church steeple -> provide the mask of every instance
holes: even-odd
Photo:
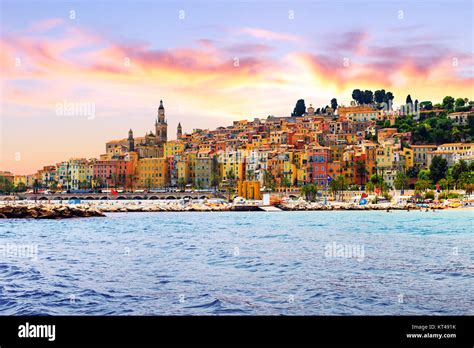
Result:
[[[162,100],[160,100],[160,105],[158,109],[158,116],[155,122],[155,128],[157,140],[159,143],[163,143],[167,141],[167,123],[165,117],[165,111]]]
[[[160,101],[160,105],[158,109],[158,123],[166,123],[165,118],[165,110],[163,105],[163,101],[161,99]]]
[[[182,127],[180,123],[179,123],[177,127],[177,139],[181,139],[182,135]]]
[[[128,135],[128,148],[129,152],[134,151],[134,140],[133,133],[132,129],[130,129]]]

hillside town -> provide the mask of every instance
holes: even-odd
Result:
[[[330,191],[335,195],[346,190],[361,190],[387,196],[390,190],[412,189],[426,195],[432,190],[447,190],[454,189],[472,192],[474,181],[474,103],[466,99],[447,96],[438,105],[429,101],[419,102],[408,95],[405,104],[396,109],[392,108],[393,95],[389,92],[353,90],[351,105],[339,105],[334,97],[327,106],[317,108],[299,99],[290,116],[271,116],[249,120],[234,121],[232,125],[210,129],[196,129],[186,134],[179,123],[176,132],[176,139],[169,140],[167,118],[162,100],[159,105],[152,130],[141,136],[136,136],[131,128],[123,139],[110,140],[105,143],[105,152],[97,158],[71,158],[55,164],[50,164],[29,175],[19,175],[4,171],[0,173],[0,191],[7,194],[18,192],[101,192],[107,190],[126,192],[205,190],[220,192],[225,196],[241,196],[247,199],[261,199],[262,192],[298,192],[310,200],[322,190]]]

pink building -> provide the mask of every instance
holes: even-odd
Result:
[[[327,186],[328,167],[329,157],[330,152],[328,147],[315,146],[317,147],[311,147],[307,149],[307,156],[306,169],[307,173],[306,177],[307,179],[307,183],[314,183],[321,187]]]
[[[129,187],[133,178],[134,169],[132,161],[118,160],[99,160],[94,163],[93,167],[94,177],[95,186],[104,188],[105,187],[111,187],[116,188],[120,187],[124,188]]]

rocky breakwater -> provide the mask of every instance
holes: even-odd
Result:
[[[277,206],[279,208],[286,211],[296,211],[329,210],[355,210],[359,211],[378,210],[383,210],[387,211],[394,210],[420,210],[420,208],[414,204],[403,204],[387,203],[375,204],[361,205],[354,203],[336,203],[332,202],[326,205],[320,202],[309,202],[302,200],[296,200],[290,201],[283,202]]]
[[[183,203],[157,202],[150,204],[132,204],[108,203],[100,204],[96,206],[100,211],[108,213],[119,212],[177,212],[196,211],[200,212],[211,211],[228,211],[232,210],[232,204],[228,203]]]
[[[80,217],[98,217],[105,216],[101,211],[93,207],[87,206],[75,206],[59,204],[13,204],[9,205],[0,205],[0,218],[22,218],[45,219],[56,219]]]

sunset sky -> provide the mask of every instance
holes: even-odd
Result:
[[[74,157],[96,157],[105,152],[105,141],[126,137],[131,127],[137,137],[152,129],[160,99],[164,101],[169,128],[169,138],[175,138],[177,123],[181,122],[185,133],[195,128],[214,128],[231,124],[232,120],[289,115],[299,98],[316,107],[328,105],[334,96],[340,104],[349,104],[353,88],[377,90],[383,88],[395,94],[394,104],[404,103],[407,93],[414,99],[440,102],[445,95],[473,99],[473,1],[348,1],[189,1],[185,3],[176,1],[88,1],[1,1],[0,61],[1,89],[0,170],[8,170],[18,174],[29,174],[44,166]],[[57,103],[92,103],[95,107],[94,117],[57,115]]]

